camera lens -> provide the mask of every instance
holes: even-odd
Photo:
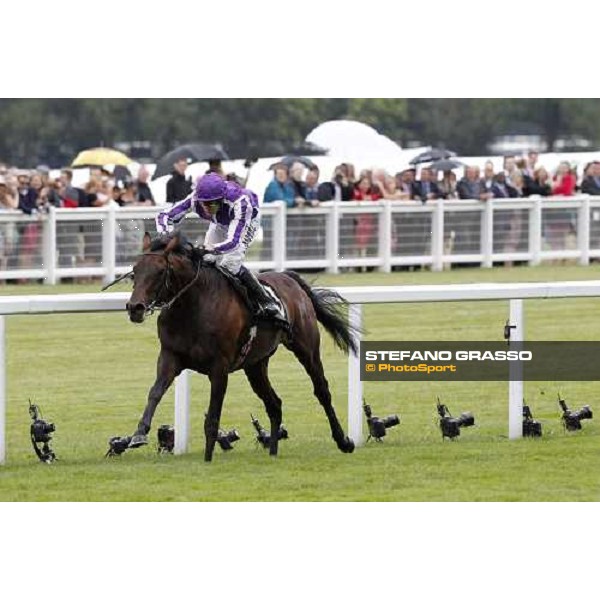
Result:
[[[459,426],[469,427],[474,425],[475,421],[474,417],[472,413],[466,412],[467,413],[462,413],[459,418]]]
[[[400,424],[400,420],[398,416],[396,415],[391,415],[383,419],[383,421],[385,428],[388,428],[396,426]]]

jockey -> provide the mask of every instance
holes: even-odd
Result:
[[[258,198],[252,191],[242,188],[235,183],[226,181],[216,173],[209,173],[197,179],[192,193],[184,199],[156,216],[156,226],[159,234],[170,233],[189,211],[194,210],[200,218],[210,222],[204,241],[204,261],[215,263],[238,277],[249,293],[250,298],[255,299],[258,305],[256,317],[279,317],[279,310],[271,295],[266,291],[255,275],[242,264],[248,247],[252,242],[259,227],[259,214]]]

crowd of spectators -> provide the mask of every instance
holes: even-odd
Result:
[[[73,185],[73,170],[63,169],[58,176],[52,177],[49,169],[41,167],[34,170],[16,169],[0,163],[0,210],[18,209],[32,218],[25,222],[5,222],[0,227],[0,271],[12,267],[27,269],[34,266],[34,256],[40,252],[42,233],[42,225],[36,217],[44,214],[50,206],[62,208],[102,207],[114,202],[118,207],[155,205],[154,199],[148,183],[149,171],[141,166],[135,179],[125,170],[117,168],[112,172],[103,168],[93,168],[89,170],[89,179],[83,186]],[[63,246],[67,248],[69,255],[65,252],[59,258],[60,266],[70,266],[74,261],[82,262],[92,255],[96,260],[100,254],[99,237],[101,233],[101,224],[89,223],[84,230],[82,225],[64,223],[59,225],[57,232]],[[129,224],[123,223],[121,229],[126,230]],[[121,231],[124,238],[128,232]]]
[[[34,170],[25,170],[12,168],[0,163],[0,209],[18,209],[29,215],[43,212],[50,206],[63,208],[96,207],[104,206],[113,201],[119,206],[136,205],[154,205],[153,195],[148,184],[149,171],[143,165],[134,180],[126,171],[120,174],[117,167],[113,173],[103,168],[92,168],[89,172],[89,181],[80,187],[73,186],[73,170],[63,169],[58,177],[51,178],[49,170],[42,167]]]
[[[353,164],[342,163],[336,167],[330,180],[320,182],[320,173],[317,167],[306,167],[301,163],[296,163],[289,167],[283,164],[275,166],[273,179],[264,191],[264,202],[283,200],[291,207],[308,205],[315,206],[322,201],[378,200],[382,199],[427,201],[438,199],[475,199],[483,201],[494,198],[511,198],[535,196],[571,196],[579,192],[592,195],[600,195],[600,161],[587,164],[580,180],[576,169],[567,162],[562,162],[552,175],[539,163],[538,153],[533,151],[522,157],[506,156],[502,170],[495,172],[493,161],[486,162],[482,173],[478,166],[470,165],[464,166],[462,178],[458,179],[455,170],[437,171],[427,167],[418,168],[410,167],[392,175],[381,169],[365,169],[356,176]]]
[[[318,206],[320,202],[332,200],[342,202],[351,201],[404,200],[425,203],[431,200],[473,200],[485,201],[497,198],[520,198],[534,196],[572,196],[578,193],[600,195],[600,162],[590,162],[585,168],[580,179],[576,169],[567,162],[561,162],[552,175],[539,162],[539,154],[533,151],[524,156],[505,156],[502,170],[496,172],[493,161],[486,162],[482,171],[477,165],[466,165],[458,169],[438,171],[426,166],[407,168],[392,175],[381,168],[360,171],[357,175],[353,164],[343,163],[337,166],[329,180],[321,181],[319,168],[298,162],[289,166],[282,163],[275,166],[273,179],[264,191],[264,203],[284,200],[289,207]],[[358,214],[352,221],[352,231],[346,235],[352,237],[352,255],[365,256],[368,248],[376,245],[377,221],[373,214]],[[573,227],[571,216],[554,210],[544,221],[544,233],[550,248],[560,248]],[[525,231],[522,214],[518,211],[506,211],[498,226],[504,229],[503,250],[514,253],[521,242]],[[477,245],[478,223],[467,223],[469,216],[462,215],[456,229],[460,231],[462,246]],[[425,219],[422,223],[415,217],[412,235],[419,252],[426,253],[430,227]],[[447,216],[451,238],[447,243],[454,244],[455,232],[452,226],[454,215]],[[455,173],[462,169],[462,177],[458,178]]]
[[[600,195],[600,162],[588,163],[579,178],[577,169],[563,161],[552,174],[539,163],[539,155],[533,151],[524,156],[505,156],[502,170],[496,172],[493,161],[486,162],[482,170],[476,165],[466,165],[457,170],[437,171],[427,166],[411,167],[392,174],[382,169],[367,169],[357,172],[353,164],[343,163],[336,167],[330,179],[324,179],[316,166],[300,162],[274,165],[272,180],[264,191],[263,199],[265,203],[282,200],[290,207],[314,207],[325,201],[354,201],[399,200],[425,202],[440,199],[452,200],[469,199],[484,201],[494,198],[514,198],[534,196],[571,196],[577,193]],[[63,208],[100,207],[113,203],[121,207],[155,205],[149,182],[149,172],[143,165],[133,179],[127,170],[117,167],[113,171],[102,168],[90,168],[88,182],[78,186],[73,185],[73,170],[63,169],[58,176],[52,177],[48,169],[22,170],[0,164],[0,209],[17,209],[31,216],[41,215],[51,206]],[[31,257],[41,240],[41,226],[35,218],[27,223],[0,227],[0,270],[5,269],[8,255],[18,256],[18,267],[25,268],[31,263]],[[166,187],[166,202],[178,202],[191,192],[192,180],[186,173],[189,164],[185,159],[175,163]],[[377,235],[376,220],[372,215],[358,215],[353,221],[353,234],[356,253],[362,255]],[[209,163],[209,171],[217,172],[229,179],[236,176],[223,173],[220,160]],[[288,230],[289,244],[294,244],[294,233]]]

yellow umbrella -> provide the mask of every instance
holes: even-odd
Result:
[[[125,166],[131,163],[132,161],[128,156],[121,152],[111,148],[100,147],[96,148],[88,149],[79,153],[71,165],[72,167],[85,166],[103,166],[108,164]]]

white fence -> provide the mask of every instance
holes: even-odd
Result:
[[[495,262],[524,261],[534,266],[545,260],[570,259],[588,265],[590,258],[600,258],[600,197],[577,196],[570,198],[547,198],[501,199],[482,202],[474,200],[430,201],[423,205],[418,201],[328,202],[315,207],[289,209],[281,202],[263,205],[262,236],[250,249],[248,264],[253,269],[323,269],[333,273],[347,267],[371,267],[388,273],[394,266],[425,265],[437,271],[450,264],[475,263],[490,268]],[[128,270],[133,259],[140,250],[143,232],[155,230],[153,221],[159,207],[120,208],[113,206],[106,208],[54,209],[42,216],[28,216],[16,211],[0,211],[0,279],[42,279],[53,284],[62,278],[101,276],[107,281]],[[183,231],[194,241],[202,241],[207,224],[196,218],[183,221]]]
[[[361,325],[361,305],[367,303],[387,303],[510,300],[510,322],[517,327],[512,331],[512,339],[521,342],[524,338],[524,325],[522,303],[524,299],[547,298],[600,297],[600,281],[576,281],[570,282],[496,284],[401,286],[344,287],[334,288],[351,303],[350,317],[353,324]],[[88,294],[0,297],[0,464],[4,464],[6,457],[5,417],[6,413],[6,392],[4,323],[5,315],[24,314],[123,311],[129,293],[111,293],[107,294]],[[360,360],[352,355],[349,359],[348,380],[348,432],[358,445],[363,444],[362,385],[360,378]],[[186,452],[189,446],[190,422],[189,371],[185,371],[177,379],[175,391],[175,404],[176,454]],[[513,439],[521,437],[523,381],[514,380],[509,383],[509,438]]]

